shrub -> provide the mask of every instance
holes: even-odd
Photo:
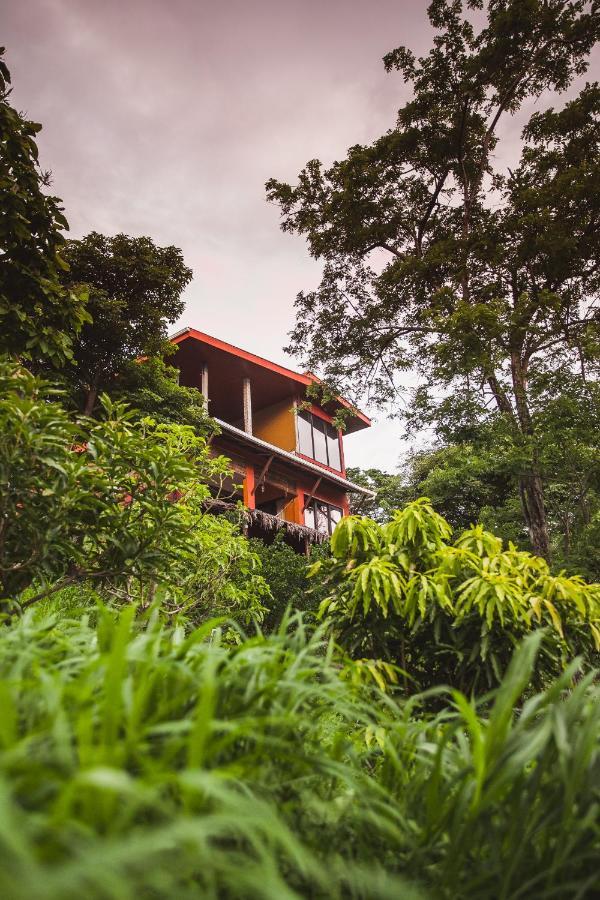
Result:
[[[263,630],[270,632],[278,626],[288,607],[304,612],[308,618],[315,617],[324,594],[318,581],[308,582],[309,567],[320,559],[326,558],[329,554],[329,544],[311,546],[309,557],[296,553],[284,540],[280,532],[271,544],[266,544],[259,539],[254,538],[250,540],[251,549],[261,561],[261,573],[267,583],[272,598],[269,603],[270,609],[262,624]]]
[[[600,692],[593,672],[582,678],[577,662],[571,666],[543,692],[533,696],[519,709],[519,699],[535,678],[535,659],[542,639],[541,631],[529,636],[515,655],[486,715],[462,694],[452,690],[448,706],[430,721],[410,716],[398,717],[380,738],[383,748],[378,778],[394,809],[404,845],[399,851],[404,858],[401,870],[405,875],[424,878],[434,897],[486,900],[497,898],[597,897],[600,890],[599,868],[600,834],[597,805],[600,787]]]
[[[235,616],[237,620],[247,626],[253,623],[261,623],[273,605],[273,598],[256,545],[241,535],[238,522],[229,520],[223,516],[215,516],[193,508],[189,512],[190,545],[173,560],[167,583],[161,594],[161,607],[172,615],[183,613],[196,625],[213,616]]]
[[[549,634],[537,672],[538,686],[561,671],[571,658],[581,651],[594,660],[600,646],[600,584],[586,584],[581,578],[552,575],[545,561],[510,545],[504,548],[501,540],[478,525],[466,530],[451,544],[451,527],[435,512],[425,497],[397,512],[389,523],[382,526],[367,518],[349,517],[341,521],[331,538],[332,558],[316,564],[311,572],[326,582],[330,595],[322,602],[320,614],[328,616],[338,640],[356,658],[376,658],[399,666],[405,674],[405,685],[428,687],[448,683],[466,692],[486,690],[498,684],[517,643],[532,629],[548,626]]]
[[[207,442],[190,426],[159,424],[150,419],[135,422],[133,413],[103,397],[103,419],[71,421],[51,384],[13,363],[0,361],[0,602],[5,613],[26,607],[72,585],[90,584],[121,601],[141,600],[147,606],[158,589],[169,611],[234,612],[242,618],[262,615],[269,590],[260,576],[258,560],[231,524],[204,513],[203,502],[209,495],[207,480],[221,477],[228,470],[225,458],[210,458]]]
[[[378,791],[371,795],[360,761],[371,754],[362,739],[350,739],[359,722],[366,729],[374,714],[339,677],[321,633],[309,639],[301,623],[286,623],[270,639],[254,638],[228,649],[220,645],[217,621],[187,635],[181,626],[165,630],[154,613],[145,626],[135,626],[133,606],[117,614],[100,609],[97,628],[84,619],[33,617],[31,613],[0,635],[0,853],[0,895],[17,899],[77,897],[251,897],[350,896],[393,897],[403,885],[367,863],[377,835],[370,836],[370,817],[377,815]],[[352,801],[357,792],[364,798],[359,808]]]

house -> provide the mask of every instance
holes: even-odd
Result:
[[[180,384],[199,389],[207,402],[210,415],[217,421],[222,433],[213,439],[213,451],[231,459],[233,475],[225,485],[221,485],[213,503],[215,510],[233,507],[240,499],[247,509],[248,533],[267,537],[282,529],[286,540],[298,549],[306,549],[310,542],[323,540],[349,510],[348,494],[355,493],[372,496],[371,492],[346,479],[344,440],[346,436],[370,426],[370,419],[341,398],[319,405],[308,398],[307,389],[319,379],[309,373],[298,373],[194,329],[186,327],[170,338],[178,348],[168,362],[179,369]],[[334,424],[333,417],[340,406],[348,411],[344,433]]]

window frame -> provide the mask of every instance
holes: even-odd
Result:
[[[310,501],[304,508],[304,522],[305,526],[311,528],[319,533],[327,533],[329,537],[338,523],[344,516],[343,508],[336,505],[313,496]],[[321,531],[317,526],[317,506],[326,507],[327,513],[327,532]],[[339,518],[336,522],[332,518],[332,510],[334,510],[339,514]],[[307,525],[306,519],[308,512],[312,517],[312,524]],[[310,495],[304,493],[304,502],[305,504]]]
[[[302,421],[310,427],[312,454],[307,454],[301,449],[300,426],[296,423],[296,448],[298,453],[307,456],[317,464],[325,466],[336,472],[343,473],[343,458],[340,431],[329,422],[311,411],[296,408],[297,419]],[[326,462],[319,460],[315,454],[315,430],[319,430],[324,439]],[[335,442],[337,446],[337,457],[335,461],[339,465],[332,465],[330,457],[330,442]],[[320,425],[315,429],[315,419]]]

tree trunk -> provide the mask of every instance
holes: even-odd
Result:
[[[537,555],[550,560],[550,547],[544,499],[542,478],[535,470],[527,473],[522,474],[519,480],[519,488],[522,507],[533,551]]]
[[[494,373],[487,373],[486,378],[489,386],[492,392],[499,411],[509,416],[514,422],[514,412],[511,404]]]
[[[584,494],[580,502],[581,519],[584,526],[590,525],[591,520],[590,505],[586,495]]]
[[[550,547],[544,498],[543,482],[540,474],[536,448],[532,444],[531,451],[531,465],[529,470],[521,474],[519,481],[520,496],[525,520],[528,530],[533,552],[549,561],[550,557]],[[521,357],[520,351],[516,350],[511,353],[511,369],[518,425],[523,435],[533,442],[534,438],[533,427],[527,396],[527,361]]]
[[[84,416],[90,416],[92,413],[96,402],[98,391],[97,385],[95,384],[89,387],[83,411]]]
[[[563,516],[564,530],[564,541],[563,548],[565,559],[569,558],[571,550],[571,526],[569,514],[568,509]]]

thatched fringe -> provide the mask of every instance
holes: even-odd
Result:
[[[328,540],[328,536],[309,527],[288,521],[257,509],[249,509],[232,502],[212,498],[204,502],[205,511],[218,514],[233,510],[239,513],[241,522],[247,525],[254,524],[267,533],[272,533],[282,529],[291,537],[299,541],[307,540],[311,543],[322,544]]]

